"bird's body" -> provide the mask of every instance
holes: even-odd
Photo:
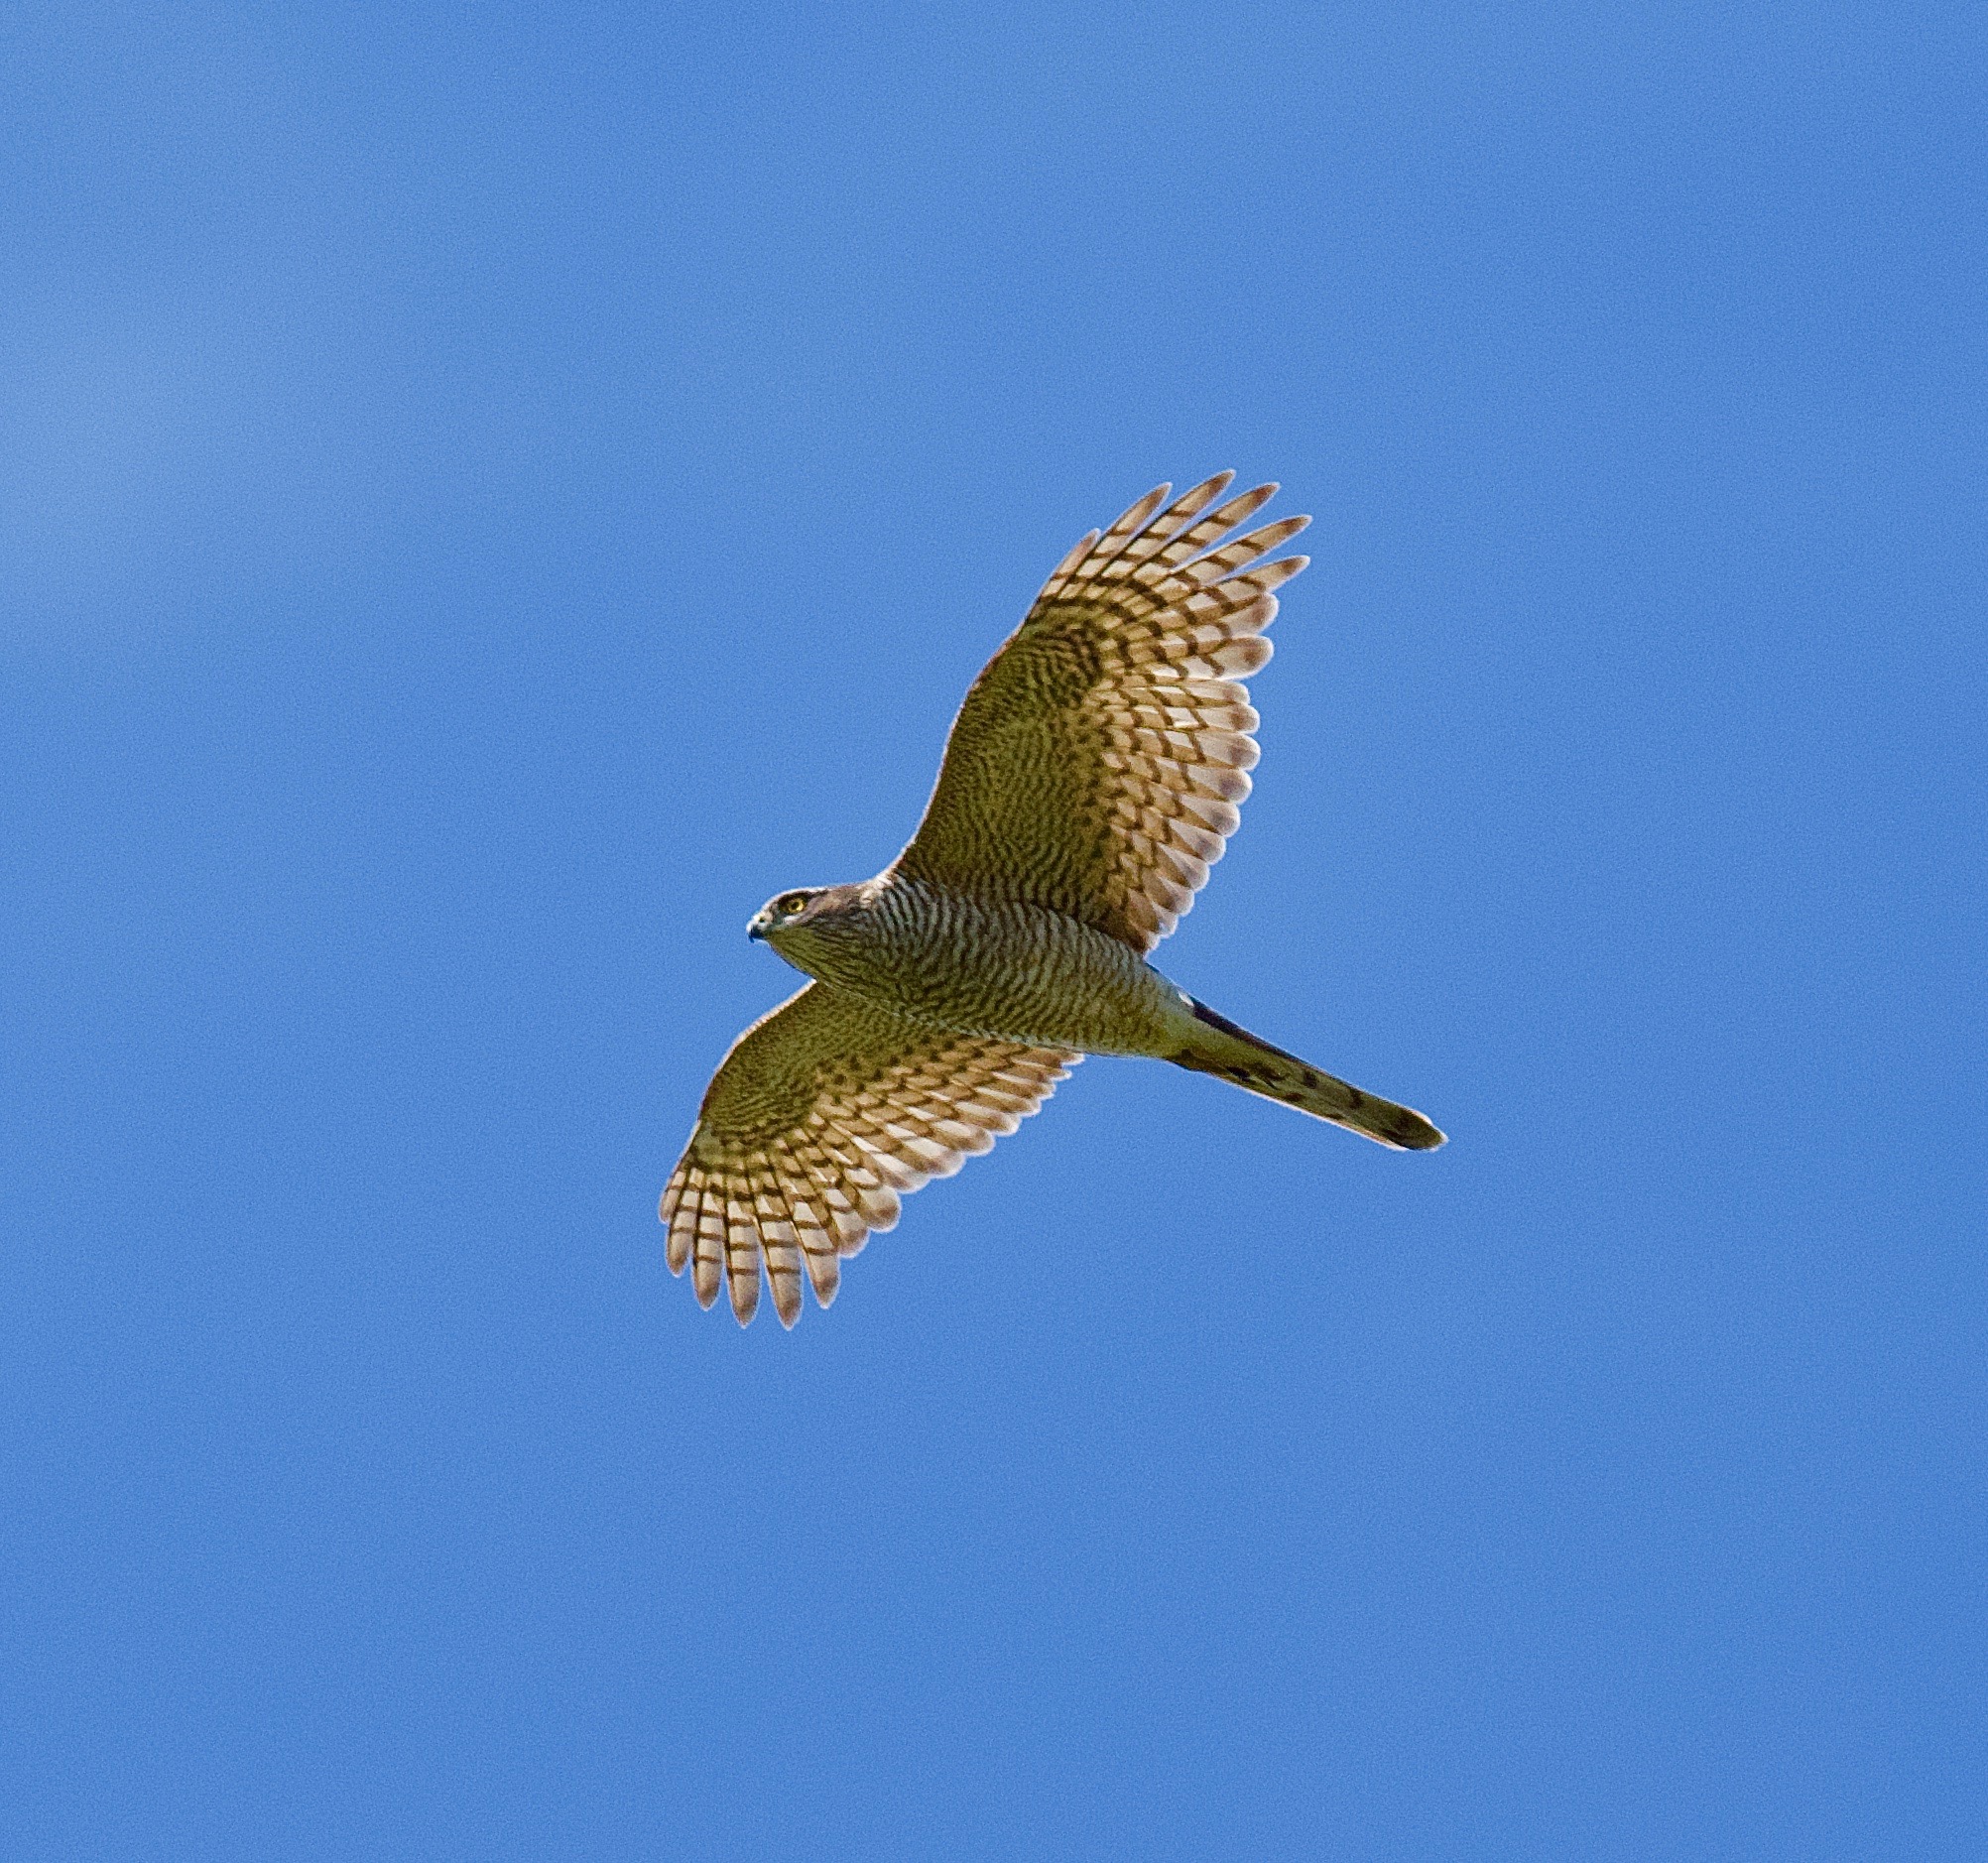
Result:
[[[945,891],[894,871],[858,887],[829,889],[805,921],[761,934],[790,962],[820,981],[945,1031],[1008,1040],[1028,1046],[1099,1055],[1154,1056],[1178,1046],[1192,1018],[1183,994],[1124,943],[1058,910],[1019,900],[985,900]]]
[[[897,1220],[900,1194],[952,1170],[1035,1110],[1082,1054],[1152,1056],[1206,1072],[1401,1149],[1431,1150],[1443,1136],[1414,1110],[1363,1092],[1229,1023],[1167,980],[1144,956],[1186,911],[1235,827],[1256,756],[1256,715],[1238,679],[1267,662],[1276,588],[1306,559],[1258,560],[1306,522],[1287,519],[1223,543],[1276,489],[1267,485],[1216,506],[1232,475],[1217,475],[1167,506],[1165,485],[1072,551],[966,696],[919,834],[876,879],[777,896],[748,928],[812,981],[740,1038],[708,1089],[691,1140],[661,1201],[673,1271],[690,1264],[699,1300],[709,1305],[723,1279],[742,1324],[757,1307],[762,1261],[784,1323],[799,1317],[804,1271],[825,1306],[839,1284],[839,1259]]]

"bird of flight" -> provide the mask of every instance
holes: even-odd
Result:
[[[1432,1150],[1445,1139],[1421,1113],[1358,1089],[1266,1043],[1187,996],[1144,960],[1175,927],[1234,832],[1259,753],[1243,679],[1268,662],[1277,588],[1307,565],[1303,555],[1263,560],[1309,522],[1295,516],[1234,536],[1278,489],[1267,484],[1223,501],[1234,474],[1220,473],[1171,501],[1164,484],[1072,549],[968,692],[948,738],[934,792],[911,844],[875,879],[778,894],[747,927],[811,981],[739,1037],[706,1091],[693,1132],[660,1201],[672,1273],[690,1265],[697,1300],[708,1308],[723,1282],[740,1324],[754,1317],[764,1269],[781,1321],[792,1327],[802,1310],[804,1271],[823,1307],[837,1292],[840,1260],[898,1221],[900,1195],[954,1171],[1036,1111],[1082,1054],[1154,1056],[1228,1081],[1398,1149]]]

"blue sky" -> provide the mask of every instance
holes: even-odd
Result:
[[[12,9],[0,34],[0,1856],[28,1858],[1970,1858],[1982,1855],[1983,1301],[1984,37],[1965,6],[1555,6]],[[1449,1149],[1406,1159],[1160,1064],[1092,1060],[1017,1138],[916,1200],[793,1334],[702,1312],[663,1265],[654,1202],[725,1044],[792,981],[742,925],[774,890],[870,874],[910,833],[962,690],[1068,544],[1158,480],[1275,476],[1316,520],[1257,690],[1265,757],[1239,839],[1161,963],[1232,1018],[1438,1120]]]

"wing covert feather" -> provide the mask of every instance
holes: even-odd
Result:
[[[1259,722],[1241,681],[1272,656],[1263,632],[1277,613],[1276,588],[1305,566],[1305,557],[1262,560],[1309,521],[1293,517],[1232,537],[1278,489],[1266,484],[1220,503],[1234,475],[1223,472],[1170,502],[1166,484],[1139,500],[1105,532],[1088,534],[1054,571],[1021,626],[976,679],[951,729],[933,796],[897,868],[918,878],[982,897],[1019,898],[1064,911],[1144,951],[1173,931],[1233,833],[1259,752],[1251,734]]]
[[[782,1323],[792,1327],[801,1311],[804,1274],[825,1307],[839,1285],[839,1260],[897,1222],[900,1198],[934,1177],[948,1176],[1040,1107],[1078,1056],[930,1028],[848,992],[812,981],[739,1037],[711,1082],[686,1149],[659,1204],[673,1274],[690,1266],[698,1300],[709,1307],[723,1283],[741,1325],[751,1320],[760,1297],[762,1260]]]

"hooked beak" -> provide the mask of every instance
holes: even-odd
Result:
[[[748,923],[747,933],[749,939],[755,941],[763,941],[766,933],[767,925],[763,915],[757,915]]]

